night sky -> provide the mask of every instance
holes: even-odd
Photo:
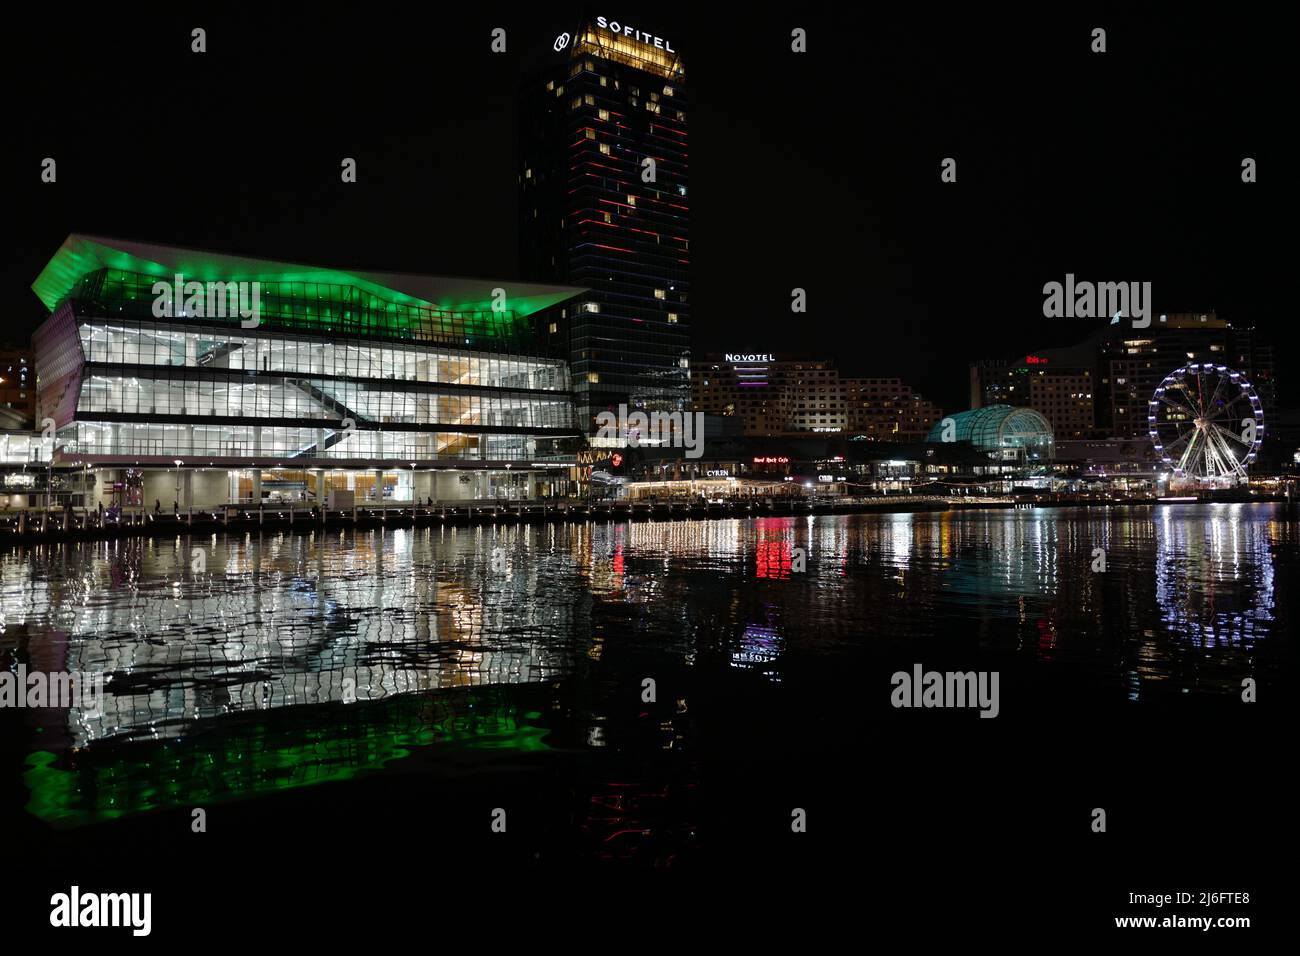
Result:
[[[1287,30],[1246,7],[1212,19],[1096,7],[1064,13],[833,11],[801,4],[729,15],[686,13],[687,7],[587,8],[669,38],[687,66],[691,147],[692,317],[697,353],[730,349],[836,359],[848,374],[899,375],[949,410],[967,407],[968,362],[1078,341],[1097,322],[1042,318],[1042,285],[1072,272],[1082,281],[1152,281],[1155,313],[1217,309],[1222,317],[1267,329],[1279,348],[1277,376],[1284,405],[1300,396],[1289,358],[1292,241],[1282,227],[1295,200],[1280,142],[1292,110],[1283,97]],[[119,236],[334,266],[507,278],[517,277],[516,97],[526,58],[578,21],[579,5],[545,15],[504,5],[348,8],[259,4],[176,10],[121,5],[85,13],[48,5],[11,32],[2,66],[8,111],[4,210],[11,250],[4,262],[5,339],[24,341],[45,313],[29,285],[69,231]],[[790,315],[790,289],[808,290],[809,315]],[[940,161],[950,155],[959,163],[957,184],[940,183]],[[191,54],[189,30],[208,29],[208,54]],[[790,29],[808,30],[809,53],[790,53]],[[359,183],[340,183],[340,160],[357,158]],[[490,53],[490,30],[507,29],[508,54]],[[58,160],[58,184],[38,180],[45,155]],[[1091,53],[1091,29],[1106,27],[1108,53]],[[1240,182],[1245,155],[1259,163],[1259,183]]]

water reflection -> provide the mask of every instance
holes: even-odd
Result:
[[[1156,575],[1156,592],[1165,626],[1183,635],[1194,647],[1234,646],[1250,652],[1258,639],[1266,636],[1274,619],[1273,562],[1256,560],[1257,555],[1269,553],[1275,527],[1251,519],[1246,505],[1218,503],[1201,510],[1181,506],[1165,509],[1157,526],[1156,544],[1159,554]]]
[[[5,628],[31,628],[33,667],[108,673],[109,681],[102,714],[70,713],[69,730],[73,747],[114,736],[173,736],[193,722],[236,712],[268,710],[297,705],[373,700],[416,691],[549,680],[560,671],[577,618],[563,588],[552,601],[533,599],[553,587],[551,575],[568,561],[531,548],[537,542],[496,540],[473,532],[447,532],[435,558],[429,534],[398,531],[355,536],[182,539],[164,542],[133,540],[34,551],[25,561],[18,555],[3,563]],[[488,543],[506,557],[498,570],[475,558]]]
[[[0,661],[40,670],[105,671],[108,677],[103,713],[31,712],[44,733],[25,773],[34,813],[75,824],[197,799],[253,795],[375,772],[417,748],[493,747],[538,752],[558,745],[598,756],[641,744],[670,752],[704,743],[685,708],[648,715],[618,687],[651,672],[689,669],[708,684],[742,672],[830,717],[852,714],[859,702],[824,696],[822,680],[857,673],[891,655],[975,654],[1071,674],[1099,699],[1236,693],[1244,676],[1268,679],[1281,668],[1287,624],[1273,592],[1276,566],[1295,567],[1297,528],[1272,505],[1183,506],[1152,509],[994,511],[389,531],[117,541],[15,549],[0,555]],[[594,789],[587,827],[610,853],[643,841],[645,809],[663,800],[663,782],[614,776]],[[1106,573],[1091,571],[1098,548],[1105,551]]]
[[[145,811],[251,797],[357,778],[408,756],[411,748],[438,744],[470,749],[542,750],[545,730],[537,725],[538,712],[522,712],[478,690],[463,702],[418,695],[397,698],[359,712],[320,714],[307,710],[293,719],[275,722],[253,716],[223,723],[220,732],[114,747],[96,747],[64,756],[41,750],[30,756],[24,780],[32,794],[28,810],[61,828],[103,821]]]

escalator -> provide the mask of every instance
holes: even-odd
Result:
[[[351,419],[356,426],[368,420],[352,409],[305,379],[286,379],[286,384],[291,385],[306,394],[319,404],[325,412],[338,414],[341,420]],[[314,442],[301,448],[288,457],[292,458],[312,458],[334,446],[344,439],[348,432],[340,428],[333,431],[320,442]]]
[[[223,342],[215,345],[196,358],[196,367],[229,368],[229,363],[219,364],[233,352],[243,347],[243,342]]]

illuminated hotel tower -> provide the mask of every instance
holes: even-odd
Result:
[[[689,216],[685,76],[673,39],[599,16],[548,35],[544,57],[520,96],[521,263],[526,280],[552,279],[589,290],[564,306],[578,425],[591,431],[594,415],[622,404],[650,411],[684,410],[689,404]]]

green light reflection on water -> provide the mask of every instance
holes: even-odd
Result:
[[[283,727],[279,720],[262,719],[250,724],[236,724],[183,738],[89,747],[70,759],[42,749],[29,754],[23,779],[31,794],[26,810],[40,819],[61,829],[114,820],[144,812],[245,798],[355,778],[383,770],[389,763],[409,757],[413,748],[432,746],[536,752],[549,750],[542,739],[549,731],[534,724],[541,714],[492,701],[452,710],[446,702],[409,695],[380,703],[330,706],[330,717],[316,719],[308,726],[295,719]]]

